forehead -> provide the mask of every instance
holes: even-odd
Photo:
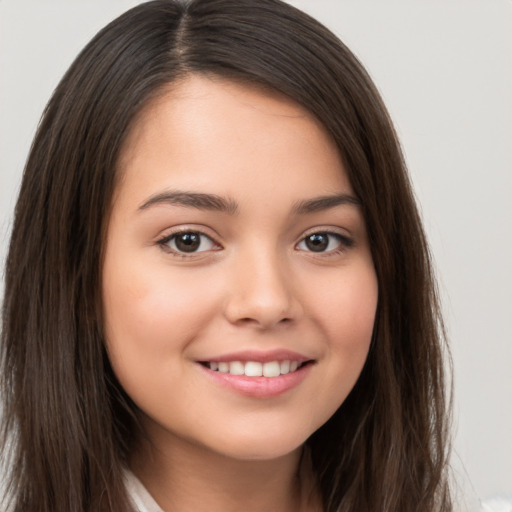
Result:
[[[255,86],[234,82],[216,76],[191,75],[169,86],[150,102],[133,123],[122,148],[118,169],[125,182],[128,177],[138,191],[159,187],[180,185],[207,187],[209,192],[222,193],[236,184],[232,181],[249,180],[249,184],[265,179],[268,185],[280,185],[280,180],[301,181],[305,190],[315,184],[317,193],[324,194],[350,188],[338,149],[322,124],[305,108],[282,94]]]

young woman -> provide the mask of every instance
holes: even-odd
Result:
[[[396,511],[451,511],[446,473],[447,423],[442,354],[442,328],[427,247],[396,136],[380,97],[360,63],[334,35],[307,15],[277,0],[157,0],[135,7],[103,29],[80,54],[56,90],[45,111],[25,169],[7,262],[2,338],[3,445],[8,468],[8,503],[14,512],[97,511]]]

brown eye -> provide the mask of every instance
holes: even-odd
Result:
[[[178,251],[185,252],[195,252],[200,247],[201,241],[200,234],[191,232],[189,233],[184,233],[180,234],[175,237],[175,244]]]
[[[310,251],[317,252],[322,252],[326,250],[329,244],[329,235],[326,233],[315,233],[306,237],[304,240],[306,246]]]
[[[308,235],[299,242],[297,249],[308,252],[323,253],[327,253],[339,251],[345,248],[352,247],[354,243],[353,240],[338,233],[326,232],[316,232]]]
[[[191,231],[176,233],[167,237],[159,242],[159,244],[168,248],[173,252],[180,253],[194,253],[212,250],[215,246],[215,244],[211,238],[201,232]]]

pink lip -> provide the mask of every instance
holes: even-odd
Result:
[[[307,364],[301,367],[296,371],[276,377],[248,377],[244,375],[233,375],[212,370],[198,363],[199,368],[206,373],[207,377],[211,378],[215,383],[246,396],[263,399],[279,396],[296,387],[304,380],[313,366],[313,364]],[[255,359],[248,359],[253,361]]]
[[[273,361],[284,361],[288,360],[293,361],[297,361],[301,363],[311,360],[313,358],[288,350],[279,349],[277,350],[263,352],[251,350],[244,351],[205,358],[201,361],[208,362],[226,362],[241,361],[245,362],[250,361],[261,362],[263,363]]]

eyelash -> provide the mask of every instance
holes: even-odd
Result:
[[[194,235],[199,237],[199,244],[203,244],[205,237],[214,246],[221,248],[210,236],[199,230],[189,229],[183,229],[164,236],[156,242],[162,249],[176,257],[185,258],[190,258],[213,249],[208,249],[200,251],[197,250],[188,252],[179,250],[179,248],[173,248],[168,245],[175,240],[181,235]],[[307,243],[308,238],[315,236],[326,236],[330,238],[328,245],[332,242],[332,238],[337,239],[338,243],[338,247],[325,251],[306,250],[303,252],[319,255],[326,257],[337,255],[354,246],[354,239],[334,231],[324,230],[315,230],[304,235],[294,248]]]
[[[317,251],[311,250],[306,252],[324,257],[334,256],[340,254],[354,246],[355,243],[353,239],[338,232],[326,230],[319,230],[317,229],[304,235],[296,246],[297,247],[302,244],[307,244],[307,240],[314,236],[326,236],[331,239],[333,238],[337,240],[338,244],[336,248],[331,249],[327,251]],[[329,246],[332,240],[328,240],[328,244]]]
[[[206,251],[190,251],[192,252],[181,251],[177,248],[173,248],[169,245],[173,240],[176,241],[179,236],[188,235],[197,235],[200,239],[199,243],[203,245],[205,237],[213,246],[221,247],[210,236],[197,229],[181,229],[163,237],[157,241],[157,244],[165,251],[173,254],[173,256],[184,258],[189,258]]]

